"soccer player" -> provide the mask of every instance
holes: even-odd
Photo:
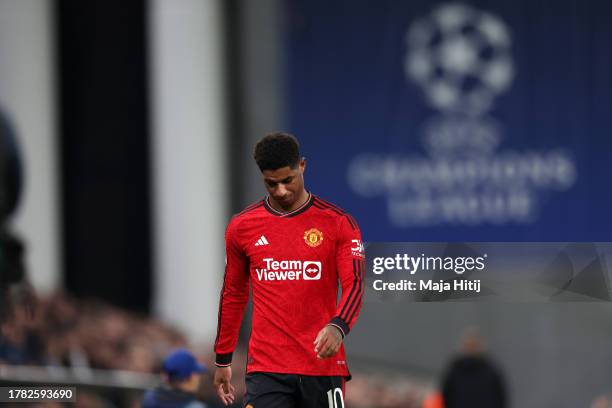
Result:
[[[219,396],[226,406],[234,402],[234,388],[231,384],[231,363],[245,306],[249,297],[249,284],[252,288],[253,300],[252,330],[248,347],[245,406],[251,408],[275,408],[310,407],[343,408],[344,380],[350,378],[345,355],[343,340],[355,323],[361,308],[364,283],[365,263],[360,231],[354,219],[340,208],[308,192],[304,186],[305,159],[300,156],[298,141],[286,132],[266,135],[254,147],[254,158],[261,172],[268,195],[232,218],[226,229],[226,269],[219,307],[217,336],[215,344],[216,366],[214,381]],[[339,282],[342,294],[338,302]]]

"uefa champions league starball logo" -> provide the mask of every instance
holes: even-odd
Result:
[[[430,15],[413,23],[407,32],[408,52],[405,61],[405,69],[407,76],[421,87],[429,104],[434,108],[447,113],[458,113],[473,116],[480,115],[491,109],[495,96],[506,90],[510,85],[514,75],[514,68],[510,53],[511,41],[508,28],[499,18],[487,12],[477,10],[465,4],[453,3],[442,5],[434,9]]]
[[[515,65],[511,53],[512,44],[511,31],[500,16],[460,3],[448,3],[435,6],[429,14],[408,23],[405,48],[397,52],[406,52],[402,67],[408,79],[406,86],[419,87],[423,94],[425,103],[437,112],[422,121],[407,127],[415,129],[407,135],[411,139],[419,134],[427,154],[421,155],[416,152],[365,152],[354,157],[348,168],[348,183],[360,197],[385,196],[389,221],[394,227],[464,226],[522,224],[537,223],[542,206],[549,194],[539,194],[544,191],[567,192],[577,179],[577,168],[571,151],[563,148],[538,149],[503,147],[502,142],[506,132],[504,124],[493,116],[494,101],[510,88],[515,77]]]

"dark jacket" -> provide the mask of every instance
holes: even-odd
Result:
[[[142,403],[142,408],[206,408],[206,405],[196,399],[195,395],[193,394],[171,388],[167,386],[160,386],[145,393]]]
[[[506,392],[502,376],[498,369],[484,356],[464,356],[458,358],[452,362],[447,373],[444,378],[442,386],[442,390],[445,406],[445,408],[505,408],[507,404]]]

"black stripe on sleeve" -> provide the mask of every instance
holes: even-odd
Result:
[[[357,260],[353,258],[353,270],[354,278],[353,285],[344,305],[339,315],[339,317],[345,320],[346,320],[346,315],[348,315],[348,311],[346,310],[347,306],[351,303],[351,299],[357,294],[356,288],[358,280],[357,269]],[[349,309],[350,311],[350,306]]]
[[[352,217],[351,217],[347,214],[345,214],[345,218],[346,217],[348,221],[351,226],[352,230],[355,230],[356,228],[356,224],[353,222]]]
[[[362,261],[358,261],[358,266],[360,281],[358,294],[353,300],[353,302],[349,308],[349,317],[345,320],[349,324],[355,315],[362,297],[364,287],[363,272],[365,269]]]
[[[355,299],[355,300],[360,299],[356,302],[355,303],[355,307],[351,313],[351,314],[347,320],[347,324],[348,322],[350,324],[353,319],[359,308],[359,304],[362,300],[363,293],[365,288],[365,262],[363,261],[359,261],[359,273],[361,278],[361,282],[359,284],[359,294]]]
[[[259,201],[248,206],[242,211],[241,212],[236,215],[239,216],[240,216],[251,211],[260,207],[264,205],[264,201],[262,200]]]
[[[340,215],[342,215],[346,214],[346,212],[340,208],[336,206],[324,201],[317,197],[314,200],[318,207],[324,209],[329,209]]]
[[[218,324],[216,337],[214,346],[216,347],[218,343],[220,335],[221,330],[222,312],[223,300],[223,296],[225,289],[227,270],[227,266],[226,266],[223,280],[223,284],[221,289],[219,305],[218,316]]]
[[[315,200],[314,206],[320,209],[325,209],[330,210],[341,216],[345,217],[349,223],[352,229],[355,230],[356,228],[356,222],[352,216],[340,208],[330,203],[326,202],[322,200],[317,197]]]
[[[320,203],[329,207],[331,207],[343,213],[347,213],[343,209],[332,203],[319,197],[317,197],[317,199]]]
[[[352,215],[347,213],[346,216],[347,214],[347,216],[355,227],[357,228],[357,223],[355,219]]]
[[[327,206],[323,205],[318,202],[315,202],[313,205],[319,209],[330,210],[334,212],[339,215],[345,215],[342,212],[332,207]]]

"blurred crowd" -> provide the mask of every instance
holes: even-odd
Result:
[[[177,329],[152,318],[131,313],[97,300],[79,300],[63,293],[57,293],[48,297],[37,299],[34,303],[24,302],[14,304],[11,311],[0,325],[0,372],[3,365],[18,366],[40,366],[47,374],[52,384],[61,367],[63,373],[72,373],[71,378],[78,379],[77,403],[65,405],[54,403],[27,405],[19,403],[20,408],[40,407],[49,408],[68,406],[79,408],[101,408],[138,407],[142,392],[136,392],[128,388],[121,390],[96,385],[96,370],[110,370],[118,376],[119,370],[145,374],[158,373],[163,359],[171,349],[187,346],[186,337]],[[10,378],[4,378],[4,385],[10,384]],[[207,390],[210,397],[212,390]]]
[[[15,306],[12,315],[2,323],[0,334],[0,364],[58,366],[80,368],[126,370],[147,373],[151,373],[156,371],[163,356],[172,348],[185,346],[187,342],[184,336],[177,330],[156,320],[130,313],[96,300],[76,300],[63,293],[57,293],[47,298],[39,299],[35,307],[19,304]]]

